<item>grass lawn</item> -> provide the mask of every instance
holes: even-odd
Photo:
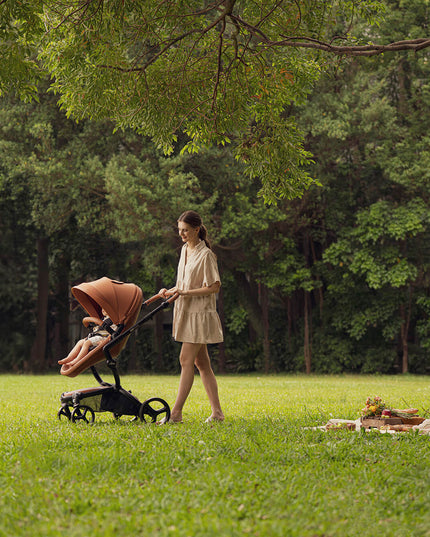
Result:
[[[107,413],[97,413],[94,425],[56,420],[60,394],[64,391],[97,385],[92,377],[85,375],[70,379],[59,376],[23,376],[1,375],[0,380],[0,432],[1,446],[0,469],[0,536],[17,537],[85,536],[223,536],[317,537],[342,536],[413,537],[430,536],[430,437],[411,433],[394,435],[345,431],[324,432],[305,428],[323,424],[331,417],[355,419],[367,396],[379,395],[394,407],[413,406],[421,410],[430,408],[430,378],[409,376],[227,376],[218,378],[226,422],[212,426],[202,423],[209,414],[208,402],[198,377],[184,412],[184,424],[159,426],[114,419]],[[158,395],[173,404],[178,382],[176,376],[123,376],[123,385],[142,400]]]

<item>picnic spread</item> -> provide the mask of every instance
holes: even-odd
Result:
[[[313,428],[327,431],[343,429],[347,430],[368,432],[375,431],[392,434],[416,431],[420,434],[430,435],[430,420],[418,415],[418,409],[414,408],[397,409],[391,407],[383,401],[381,397],[376,396],[372,398],[368,397],[365,405],[361,410],[359,418],[355,420],[341,419],[330,419],[325,425]]]

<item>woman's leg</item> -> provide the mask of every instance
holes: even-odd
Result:
[[[209,419],[220,420],[220,421],[224,420],[224,415],[221,408],[218,392],[218,385],[213,370],[211,366],[210,359],[206,345],[202,345],[197,355],[195,363],[200,373],[201,379],[208,396],[212,411],[212,413]]]
[[[180,355],[181,373],[177,397],[171,412],[171,421],[182,421],[182,410],[190,391],[194,381],[194,363],[201,347],[201,344],[187,343],[183,343],[182,346]]]

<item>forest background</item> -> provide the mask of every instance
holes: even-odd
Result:
[[[195,153],[180,152],[188,140],[182,135],[172,155],[166,156],[150,139],[131,130],[116,130],[110,122],[84,120],[76,123],[59,109],[56,96],[46,91],[49,82],[40,84],[38,101],[24,102],[9,94],[0,99],[0,262],[1,370],[48,372],[58,367],[56,361],[67,354],[75,340],[83,334],[80,323],[83,313],[71,299],[70,286],[105,276],[138,284],[147,298],[163,286],[173,286],[180,245],[175,224],[181,211],[192,208],[202,214],[217,255],[222,281],[218,304],[226,341],[212,351],[218,372],[259,371],[272,372],[365,373],[430,372],[430,299],[429,295],[430,169],[430,55],[425,49],[419,53],[405,52],[321,63],[325,71],[302,105],[294,104],[285,113],[296,119],[314,159],[307,172],[321,185],[311,185],[301,197],[266,205],[258,194],[262,185],[257,178],[250,179],[227,145],[212,146]],[[170,315],[164,313],[142,327],[123,353],[122,367],[130,371],[176,371],[178,347],[171,339]],[[426,0],[387,1],[388,9],[379,27],[361,26],[362,35],[384,42],[421,36],[428,32],[430,6]]]

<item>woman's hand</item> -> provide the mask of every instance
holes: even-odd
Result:
[[[201,297],[210,295],[219,291],[220,286],[220,282],[216,282],[210,286],[206,286],[199,288],[194,289],[186,290],[181,289],[176,286],[166,291],[164,296],[171,296],[177,293],[178,295],[192,297]]]
[[[158,295],[166,299],[176,294],[180,295],[184,295],[188,292],[182,290],[175,286],[169,289],[163,288],[158,292]]]
[[[172,296],[177,293],[179,295],[185,295],[186,293],[187,292],[183,290],[178,288],[179,287],[175,286],[170,289],[165,291],[165,296],[167,297]]]

